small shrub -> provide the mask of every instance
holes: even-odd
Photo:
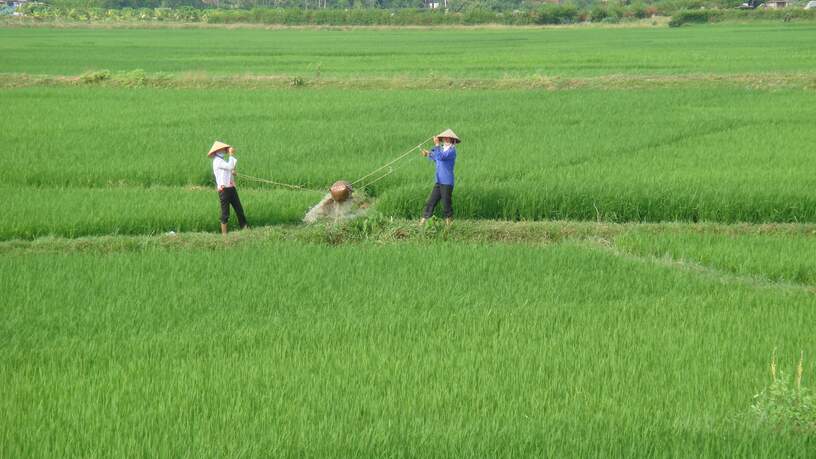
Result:
[[[536,21],[539,24],[566,24],[575,22],[578,16],[578,11],[576,7],[572,5],[567,5],[545,4],[539,9]]]
[[[637,2],[632,4],[627,8],[626,8],[624,16],[630,18],[644,19],[644,18],[648,17],[646,6],[641,2]]]
[[[723,16],[723,12],[720,10],[708,10],[703,9],[699,10],[682,10],[672,16],[672,18],[669,23],[669,27],[678,27],[684,24],[697,23],[703,23],[716,22],[721,20]]]
[[[495,13],[491,11],[486,10],[479,8],[473,8],[468,11],[464,14],[463,21],[464,24],[472,25],[475,24],[483,24],[493,22],[495,22],[497,17]]]
[[[602,21],[608,17],[608,13],[606,5],[596,4],[592,9],[590,13],[590,17],[592,22],[598,22]]]

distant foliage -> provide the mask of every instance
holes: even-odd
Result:
[[[110,9],[32,4],[25,7],[23,11],[27,17],[37,20],[64,20],[84,22],[165,22],[231,24],[243,23],[285,25],[421,25],[425,26],[494,24],[515,25],[550,24],[568,24],[582,22],[615,22],[640,19],[658,14],[657,8],[635,4],[624,7],[595,6],[592,10],[580,9],[573,5],[562,5],[548,4],[536,9],[500,11],[479,7],[469,8],[462,11],[447,11],[422,8],[383,9],[370,8],[332,9],[275,8],[229,9],[199,9],[189,6],[174,8],[159,7],[153,8],[133,8],[129,7]]]
[[[329,9],[317,10],[256,8],[249,10],[212,10],[203,21],[210,23],[251,23],[293,25],[431,25],[460,24],[464,22],[462,14],[447,15],[440,11],[406,9],[394,11],[373,9],[369,10],[360,9],[338,10]],[[483,18],[483,22],[496,22],[500,20],[493,12],[489,18]]]
[[[816,10],[807,10],[795,8],[788,8],[784,9],[729,10],[708,9],[682,10],[674,14],[669,24],[670,27],[677,27],[686,24],[719,22],[727,20],[779,20],[783,21],[794,20],[816,20]]]
[[[716,22],[721,20],[724,14],[724,12],[720,10],[683,10],[673,15],[669,25],[671,27],[677,27],[684,24]]]
[[[105,9],[97,8],[65,7],[41,4],[33,4],[24,8],[24,14],[35,20],[66,20],[84,22],[171,22],[225,24],[249,23],[255,24],[295,25],[453,25],[490,24],[524,25],[536,23],[536,14],[522,11],[504,13],[478,8],[462,12],[445,12],[440,10],[420,9],[400,9],[396,10],[374,9],[320,9],[278,8],[228,9],[198,9],[190,7],[172,8],[137,8]]]
[[[562,5],[558,4],[544,4],[538,11],[536,19],[536,23],[541,24],[568,24],[576,22],[579,20],[579,10],[574,5],[566,4]],[[582,14],[581,19],[586,19]]]
[[[171,8],[175,9],[186,6],[195,8],[230,9],[243,9],[266,8],[314,10],[321,9],[375,9],[386,10],[427,8],[431,0],[198,0],[52,0],[47,3],[53,6],[63,8],[85,8],[94,7],[103,9],[140,8]],[[568,0],[557,2],[538,0],[447,0],[447,8],[450,12],[463,13],[473,10],[496,12],[535,11],[543,5],[551,4],[573,6],[581,11],[591,11],[594,7],[622,8],[626,10],[656,8],[663,14],[686,9],[731,9],[740,5],[744,0]],[[433,1],[442,5],[443,1]]]
[[[27,17],[36,20],[63,20],[85,22],[156,22],[238,24],[365,26],[370,25],[420,25],[424,26],[496,24],[511,25],[552,25],[588,22],[611,23],[640,20],[657,16],[672,16],[669,26],[676,27],[688,24],[717,22],[725,20],[816,20],[816,10],[793,9],[765,10],[736,10],[729,6],[717,7],[723,3],[697,0],[670,0],[663,2],[602,3],[597,1],[538,5],[523,3],[516,9],[510,9],[506,3],[448,3],[454,6],[448,10],[422,8],[422,3],[409,7],[390,8],[366,7],[350,3],[346,7],[307,8],[284,4],[273,7],[263,6],[252,7],[252,1],[239,8],[213,8],[201,3],[181,4],[177,2],[129,0],[119,2],[93,1],[88,4],[67,0],[50,3],[30,3],[20,10]]]

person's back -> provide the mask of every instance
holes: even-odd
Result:
[[[454,172],[456,157],[456,147],[452,143],[435,147],[429,153],[429,158],[436,162],[436,183],[453,186],[454,184]]]

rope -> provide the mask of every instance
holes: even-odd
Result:
[[[417,149],[420,149],[424,144],[433,139],[433,137],[429,137],[420,143],[393,160],[376,169],[352,182],[351,183],[352,187],[367,178],[378,173],[387,168],[388,171],[358,188],[363,189],[381,180],[394,172],[396,169],[391,166],[403,159]],[[235,172],[234,175],[247,180],[284,187],[295,190],[306,191],[310,191],[320,193],[325,193],[325,191],[308,188],[298,185],[289,184],[261,178]]]
[[[415,150],[421,148],[423,144],[434,138],[432,136],[422,142],[416,146],[413,147],[409,150],[395,159],[378,168],[367,174],[359,178],[350,184],[354,185],[371,176],[377,173],[399,161],[407,156]],[[394,171],[393,170],[385,174],[387,175]]]
[[[242,178],[247,180],[279,186],[302,191],[310,191],[314,192],[325,193],[325,191],[318,190],[304,187],[299,185],[294,185],[275,181],[252,176],[236,172],[234,175]]]
[[[402,164],[398,167],[389,167],[389,170],[380,176],[358,187],[363,190],[377,182],[387,177],[401,168],[404,168],[407,164],[411,162],[410,158],[408,161]]]
[[[377,178],[368,182],[365,184],[360,186],[358,189],[363,190],[375,183],[385,178],[395,171],[395,169],[390,169],[389,171]]]

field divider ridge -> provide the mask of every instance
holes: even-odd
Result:
[[[362,77],[356,74],[343,77],[331,77],[300,75],[215,75],[199,72],[167,73],[146,73],[139,69],[125,71],[94,70],[78,75],[42,75],[22,73],[0,73],[0,89],[55,86],[84,87],[207,89],[219,88],[242,89],[306,89],[421,90],[457,89],[462,90],[539,90],[554,91],[577,90],[636,90],[682,88],[721,88],[726,87],[759,90],[791,89],[816,90],[816,72],[798,73],[729,74],[647,75],[629,75],[617,74],[583,77],[570,77],[535,74],[524,76],[510,76],[494,78],[466,78],[446,76],[424,77],[401,75],[390,77]]]
[[[778,289],[797,291],[816,295],[816,286],[790,281],[775,281],[762,275],[744,275],[718,269],[708,265],[686,259],[680,259],[667,255],[661,257],[646,255],[639,255],[622,249],[615,244],[613,239],[597,238],[586,238],[579,241],[573,241],[577,246],[611,255],[615,257],[643,264],[649,264],[663,267],[678,271],[691,273],[722,284],[735,284],[755,288]]]
[[[566,241],[588,241],[588,248],[610,250],[616,256],[629,256],[644,261],[653,259],[629,253],[613,246],[616,237],[629,233],[694,234],[717,234],[733,236],[748,235],[816,235],[816,224],[730,224],[708,223],[619,223],[576,221],[526,221],[520,222],[489,220],[458,220],[450,227],[432,224],[421,228],[414,220],[384,218],[371,220],[366,224],[357,224],[353,221],[341,224],[328,223],[311,225],[287,224],[254,227],[252,230],[231,232],[226,239],[216,232],[157,232],[139,235],[105,234],[78,237],[44,236],[31,239],[11,239],[0,242],[0,254],[52,252],[102,252],[139,251],[153,249],[209,249],[279,242],[295,242],[331,245],[364,243],[387,244],[442,241],[457,243],[537,245],[559,243]]]

